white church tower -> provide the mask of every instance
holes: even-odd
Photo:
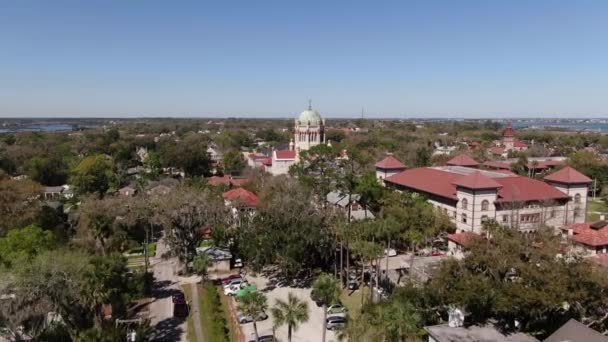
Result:
[[[313,109],[309,100],[309,106],[307,110],[303,111],[295,121],[294,134],[294,140],[295,150],[298,152],[307,150],[314,146],[325,143],[325,121],[317,111]]]

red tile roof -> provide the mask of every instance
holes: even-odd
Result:
[[[232,177],[228,175],[224,175],[222,176],[214,176],[207,178],[207,184],[212,186],[223,185],[241,186],[249,182],[249,179],[245,178],[232,178]]]
[[[272,166],[272,158],[266,158],[262,160],[262,164],[265,166]]]
[[[406,166],[393,156],[388,156],[383,159],[375,164],[376,169],[377,168],[386,169],[405,169]]]
[[[242,188],[236,188],[223,193],[223,198],[230,201],[236,201],[246,205],[250,207],[257,207],[258,203],[259,203],[259,199],[256,195],[249,191]]]
[[[574,184],[589,183],[593,181],[590,178],[584,175],[573,168],[569,166],[567,166],[543,178],[546,179],[544,180],[555,182],[569,184]]]
[[[295,159],[296,157],[296,151],[294,150],[277,150],[276,152],[275,150],[276,159]]]
[[[505,151],[505,149],[504,147],[496,146],[491,148],[490,149],[490,153],[498,155],[502,155]]]
[[[456,187],[453,183],[462,178],[463,174],[456,171],[450,171],[450,167],[442,168],[418,168],[407,170],[392,176],[386,178],[384,182],[403,186],[410,189],[440,196],[446,198],[457,200],[456,193]],[[501,186],[498,191],[498,195],[497,202],[507,202],[566,199],[568,196],[555,188],[541,181],[536,180],[511,174],[506,174],[501,172],[487,171],[488,175],[494,173],[495,177],[484,175],[490,178]],[[464,170],[473,170],[468,168],[464,168]]]
[[[507,163],[503,162],[495,161],[487,161],[483,163],[483,165],[488,167],[493,168],[507,170],[511,170],[511,165]]]
[[[447,165],[458,166],[477,166],[480,164],[479,163],[467,155],[461,154],[451,159],[446,163]]]
[[[207,178],[207,184],[211,185],[212,186],[216,186],[221,184],[226,185],[230,185],[230,176],[226,175],[222,176],[214,176]]]
[[[472,189],[493,189],[500,188],[503,186],[489,177],[483,175],[481,172],[478,171],[462,177],[455,180],[452,184],[462,187]]]
[[[561,230],[566,231],[572,229],[573,235],[568,236],[570,239],[581,244],[594,247],[608,245],[608,225],[598,229],[591,228],[591,223],[579,223],[564,227]]]
[[[516,147],[521,148],[525,148],[529,146],[525,143],[521,141],[517,140],[516,139],[513,143],[513,146]]]
[[[462,232],[460,233],[448,234],[447,239],[461,246],[465,246],[465,247],[477,239],[482,239],[482,236],[472,232]]]

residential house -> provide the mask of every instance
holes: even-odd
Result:
[[[338,209],[348,216],[350,208],[350,219],[353,220],[371,219],[375,218],[372,212],[362,206],[359,202],[360,198],[360,194],[352,194],[350,197],[350,204],[349,201],[349,195],[336,191],[332,191],[327,194],[326,198],[326,202],[330,205]]]
[[[574,319],[571,319],[543,341],[544,342],[574,342],[578,341],[585,342],[608,342],[608,337],[598,332],[579,322]]]

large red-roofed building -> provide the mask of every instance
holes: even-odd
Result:
[[[544,224],[558,228],[570,224],[584,222],[585,218],[588,188],[591,180],[574,169],[566,168],[549,175],[542,181],[520,176],[504,170],[484,170],[473,167],[447,165],[449,166],[414,168],[397,173],[383,180],[385,185],[394,189],[413,192],[425,195],[428,201],[451,217],[457,226],[458,232],[467,232],[482,233],[483,222],[490,219],[523,231],[532,231]],[[463,160],[470,165],[475,165],[469,161]]]

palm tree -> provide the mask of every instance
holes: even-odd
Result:
[[[339,299],[340,291],[340,284],[335,278],[328,274],[321,274],[315,281],[313,285],[313,290],[315,293],[315,297],[323,303],[323,328],[322,341],[325,342],[326,338],[327,318],[327,306],[334,303]]]
[[[291,342],[292,330],[296,330],[300,324],[308,321],[309,317],[308,307],[307,303],[301,300],[291,292],[289,291],[287,301],[277,300],[274,307],[271,310],[273,321],[275,326],[287,325],[288,329],[288,342]]]
[[[259,292],[251,292],[238,299],[237,307],[240,312],[247,316],[252,318],[255,335],[257,341],[259,337],[257,327],[257,319],[261,313],[265,312],[268,308],[267,297],[263,293]]]

